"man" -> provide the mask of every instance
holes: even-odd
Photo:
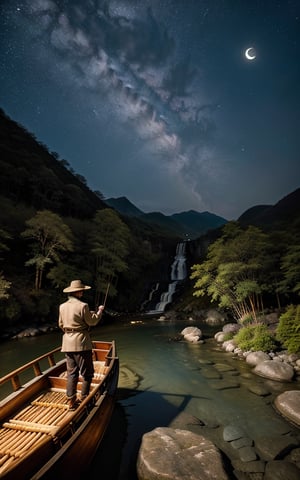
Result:
[[[59,310],[59,326],[64,332],[61,351],[65,353],[67,365],[67,387],[66,392],[68,403],[70,409],[75,409],[77,404],[81,401],[88,395],[94,372],[92,356],[92,343],[89,332],[89,327],[97,324],[101,318],[104,309],[103,305],[99,306],[97,312],[90,311],[88,304],[83,302],[81,299],[85,290],[92,288],[84,284],[79,280],[73,280],[68,287],[63,290],[64,293],[68,293],[68,300],[60,305]],[[81,392],[81,396],[78,401],[76,397],[77,385],[79,374],[83,377]]]

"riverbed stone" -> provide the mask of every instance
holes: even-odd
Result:
[[[255,439],[255,447],[258,454],[263,460],[269,461],[279,459],[283,457],[288,453],[294,448],[298,447],[297,441],[295,438],[289,435],[281,435],[276,436],[274,435],[272,436],[260,436]]]
[[[222,332],[222,331],[218,332],[217,332],[214,337],[217,342],[219,343],[223,343],[226,337],[226,333]]]
[[[223,434],[223,439],[228,442],[234,441],[244,437],[245,436],[243,431],[239,426],[233,425],[228,425],[224,427]]]
[[[214,366],[218,371],[223,372],[229,372],[236,371],[235,367],[232,366],[228,364],[217,363],[216,362]]]
[[[264,476],[264,480],[299,480],[300,476],[300,471],[295,464],[286,461],[282,461],[274,460],[276,461],[271,461],[266,464],[265,472]]]
[[[228,323],[223,326],[222,331],[225,333],[236,333],[240,330],[241,326],[239,324],[235,323]]]
[[[258,364],[254,369],[254,373],[260,376],[271,379],[276,381],[287,382],[291,381],[294,375],[294,370],[292,366],[283,362],[280,363],[273,360],[267,360]]]
[[[248,462],[244,462],[241,460],[233,460],[232,463],[233,468],[238,471],[250,473],[263,473],[265,470],[265,462],[262,460],[256,460]]]
[[[221,454],[218,448],[209,440],[204,437],[185,430],[174,429],[166,427],[159,427],[143,435],[142,440],[137,459],[137,474],[139,480],[157,480],[161,478],[173,480],[211,480],[230,480],[223,467]]]
[[[210,383],[210,387],[216,390],[223,390],[239,388],[240,386],[240,384],[232,379],[223,378],[219,380],[212,380]]]
[[[264,385],[260,384],[252,384],[252,383],[247,386],[247,387],[250,392],[258,396],[266,396],[270,395],[270,392]]]
[[[218,325],[222,324],[226,321],[227,317],[226,313],[213,309],[209,309],[206,313],[205,320],[206,323],[210,325]]]
[[[250,446],[254,445],[253,444],[253,440],[251,438],[247,437],[243,437],[236,440],[234,440],[230,443],[233,448],[235,449],[239,449],[243,447]]]
[[[253,447],[249,446],[243,446],[245,447],[241,447],[238,451],[240,458],[243,462],[248,462],[253,461],[257,459],[257,456],[255,451]]]
[[[203,367],[205,368],[201,368],[201,374],[204,378],[209,379],[221,379],[222,377],[222,375],[213,367]]]
[[[276,397],[274,404],[275,408],[285,417],[300,427],[300,390],[292,391],[286,391]]]
[[[137,389],[141,381],[141,377],[135,372],[127,365],[126,364],[122,364],[120,365],[119,376],[118,387],[120,393],[120,389]]]
[[[33,337],[37,336],[40,332],[38,328],[32,327],[28,327],[30,328],[27,328],[18,333],[14,338],[20,339],[28,337]]]
[[[270,358],[268,354],[264,352],[260,351],[256,351],[254,352],[250,352],[246,357],[246,363],[247,363],[252,366],[255,366],[263,361],[270,360]]]
[[[288,461],[295,464],[298,468],[299,470],[300,468],[300,438],[299,440],[299,447],[292,450],[289,454],[285,456],[285,461]]]
[[[202,337],[202,332],[198,327],[192,326],[188,326],[190,327],[186,327],[181,331],[181,335],[183,335],[184,339],[192,343],[198,343],[199,341]]]

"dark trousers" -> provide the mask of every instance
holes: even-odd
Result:
[[[67,365],[67,388],[66,392],[68,399],[76,395],[77,385],[79,375],[81,375],[83,379],[82,383],[81,396],[83,397],[89,394],[90,386],[93,377],[94,371],[92,356],[92,350],[76,352],[69,352],[65,353]]]

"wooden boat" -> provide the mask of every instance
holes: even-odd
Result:
[[[28,363],[0,379],[0,387],[12,385],[13,391],[0,402],[0,478],[7,480],[28,480],[79,479],[86,470],[99,446],[109,422],[113,411],[119,371],[119,364],[114,342],[93,341],[93,356],[95,372],[88,397],[72,411],[68,408],[66,396],[66,362],[58,348]],[[22,385],[21,380],[29,372],[32,378]],[[81,388],[80,377],[77,389],[79,395]],[[41,370],[46,361],[46,370]]]

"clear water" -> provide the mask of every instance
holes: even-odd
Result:
[[[251,373],[251,368],[242,360],[238,360],[218,347],[212,337],[215,331],[205,326],[197,325],[204,333],[205,343],[196,345],[173,340],[187,324],[172,322],[163,322],[148,318],[149,319],[137,319],[120,324],[100,326],[93,329],[92,337],[107,340],[115,339],[121,367],[118,400],[113,418],[104,440],[89,470],[89,474],[94,478],[106,478],[110,480],[136,480],[135,465],[137,454],[143,434],[160,426],[169,426],[181,418],[198,419],[199,424],[194,426],[194,431],[202,434],[201,425],[209,428],[205,431],[212,433],[212,439],[218,443],[223,426],[233,424],[241,427],[247,436],[254,439],[262,435],[270,436],[287,433],[296,428],[287,423],[272,407],[272,400],[281,392],[288,389],[299,389],[300,385],[294,382],[286,384],[265,380]],[[0,344],[0,377],[13,368],[60,344],[60,333],[33,338],[7,342]],[[252,387],[266,388],[270,395],[262,396],[251,392]]]

